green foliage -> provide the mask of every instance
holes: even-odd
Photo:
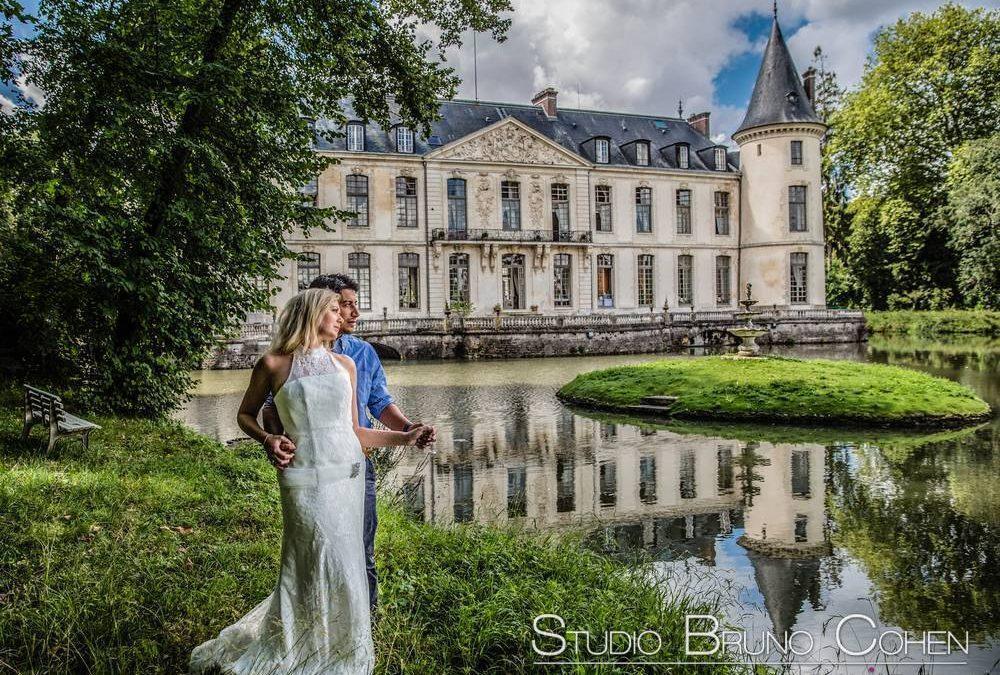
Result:
[[[0,386],[0,636],[0,663],[12,673],[184,673],[191,650],[246,612],[273,590],[279,567],[281,540],[280,502],[274,472],[255,443],[224,447],[174,423],[97,416],[103,430],[93,435],[89,452],[73,441],[61,441],[50,456],[40,451],[40,431],[27,444],[19,441],[18,393]],[[684,614],[718,610],[681,592],[670,593],[625,566],[584,550],[575,536],[559,540],[474,525],[445,529],[408,520],[391,508],[382,508],[376,549],[380,571],[381,617],[375,637],[377,672],[469,672],[515,673],[531,671],[531,622],[536,613],[557,612],[582,629],[660,630],[665,637],[661,660],[682,659]],[[734,672],[736,668],[692,666],[676,672]]]
[[[871,332],[876,334],[895,335],[908,335],[914,337],[932,338],[946,336],[965,336],[972,335],[992,337],[1000,337],[1000,312],[990,311],[973,311],[952,310],[930,312],[918,311],[866,312],[866,321]]]
[[[175,407],[189,387],[188,369],[246,313],[267,305],[266,284],[290,253],[283,243],[286,234],[330,226],[346,214],[304,206],[296,188],[312,181],[330,162],[311,150],[316,133],[330,136],[336,126],[313,128],[312,119],[344,122],[343,100],[353,100],[354,115],[388,126],[390,114],[425,132],[437,108],[436,98],[454,95],[458,77],[430,53],[457,43],[469,26],[501,39],[509,23],[498,14],[511,8],[507,0],[373,3],[344,0],[281,1],[212,0],[204,3],[116,2],[42,0],[36,36],[22,44],[24,73],[46,93],[46,104],[16,117],[11,132],[0,137],[0,194],[12,194],[13,222],[0,231],[0,314],[13,318],[14,330],[3,337],[39,372],[56,373],[104,408],[128,414],[156,415]],[[417,40],[418,24],[438,28],[437,42]]]
[[[873,52],[858,90],[848,93],[830,120],[834,134],[828,148],[828,160],[840,168],[856,195],[849,209],[850,229],[843,258],[849,274],[858,282],[861,304],[877,309],[896,308],[934,309],[950,306],[959,300],[966,287],[957,282],[959,259],[965,250],[955,248],[949,222],[938,216],[947,199],[945,179],[951,154],[963,144],[994,134],[1000,120],[1000,13],[948,4],[931,14],[915,13],[877,34]]]
[[[621,407],[639,405],[644,397],[666,395],[679,397],[670,414],[682,418],[703,418],[820,423],[861,423],[904,426],[914,424],[951,425],[979,421],[989,417],[989,405],[961,384],[926,374],[892,366],[844,361],[804,360],[783,358],[735,359],[720,357],[703,357],[695,359],[672,358],[634,366],[613,367],[580,375],[559,390],[559,395],[574,402]]]
[[[947,176],[948,202],[941,215],[950,225],[951,247],[959,253],[958,278],[965,303],[970,306],[1000,311],[1000,133],[965,145],[955,151]]]

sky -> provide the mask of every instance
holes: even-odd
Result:
[[[457,96],[472,99],[477,93],[480,100],[527,104],[535,93],[550,85],[559,91],[558,106],[676,117],[680,101],[685,115],[710,111],[712,135],[722,142],[738,127],[750,97],[772,21],[772,0],[512,0],[514,10],[507,40],[498,44],[485,34],[477,35],[475,61],[471,32],[462,47],[449,49],[443,56],[464,80]],[[835,72],[842,86],[850,88],[858,84],[876,31],[915,11],[931,12],[943,2],[939,0],[778,0],[778,17],[799,73],[811,65],[817,45],[824,51],[826,68]],[[1000,9],[1000,0],[958,1],[959,5]],[[38,0],[27,0],[31,12]],[[478,78],[474,78],[474,60],[478,65]]]

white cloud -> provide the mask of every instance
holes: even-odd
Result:
[[[20,91],[22,96],[27,100],[31,102],[40,108],[45,106],[45,94],[40,88],[33,83],[29,81],[25,75],[22,74],[15,78],[15,84]]]
[[[769,17],[771,0],[513,0],[515,9],[507,41],[498,45],[485,35],[478,36],[478,90],[480,100],[527,104],[535,92],[551,84],[560,91],[559,106],[676,116],[678,100],[683,100],[685,115],[706,110],[712,111],[711,132],[729,134],[741,123],[745,105],[721,105],[712,80],[737,56],[761,53],[767,38],[752,41],[732,23],[754,12]],[[860,80],[874,30],[914,11],[932,11],[944,0],[781,0],[778,12],[784,26],[806,22],[788,41],[799,71],[809,66],[814,48],[821,44],[827,56],[827,67],[835,70],[842,85],[851,87]],[[448,61],[464,79],[457,95],[462,98],[474,98],[472,35],[461,49],[448,50]],[[1000,7],[1000,0],[975,3],[962,0],[961,4]]]
[[[11,100],[1,94],[0,95],[0,113],[9,114],[13,112],[15,105]]]

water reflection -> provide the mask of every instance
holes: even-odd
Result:
[[[640,550],[655,558],[666,585],[722,593],[732,600],[729,619],[749,631],[805,630],[817,638],[812,659],[828,662],[846,659],[832,642],[830,621],[856,612],[874,617],[881,625],[910,630],[968,630],[974,644],[965,667],[952,667],[944,672],[988,672],[1000,656],[1000,480],[1000,421],[970,432],[854,432],[843,430],[747,429],[667,426],[573,412],[560,404],[553,392],[580,371],[656,358],[651,356],[395,365],[387,369],[392,391],[407,414],[438,426],[436,454],[408,450],[386,480],[386,487],[399,491],[416,517],[439,523],[478,521],[550,530],[584,527],[595,546],[617,555]],[[775,350],[790,355],[869,360],[913,367],[966,384],[1000,408],[1000,347],[995,343],[932,345],[908,342],[873,342],[870,348],[814,346]],[[224,440],[238,435],[232,418],[247,374],[203,374],[202,389],[184,415],[188,422]],[[859,629],[852,637],[863,642],[867,634]]]

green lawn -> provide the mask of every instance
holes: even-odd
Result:
[[[580,375],[559,390],[559,396],[570,403],[622,411],[641,403],[643,396],[672,395],[679,399],[671,413],[675,417],[820,423],[857,423],[887,425],[956,425],[981,421],[989,416],[989,406],[970,390],[954,382],[894,366],[837,361],[780,358],[742,359],[706,357],[698,358],[672,358],[634,366],[616,367]]]
[[[1000,337],[1000,312],[983,310],[944,310],[940,311],[866,311],[865,316],[870,331],[875,334],[892,335],[908,335],[912,337],[932,338],[947,336],[966,336],[975,335],[989,337]]]
[[[176,424],[102,417],[92,418],[105,428],[93,435],[89,452],[75,441],[62,441],[47,457],[40,447],[41,429],[25,444],[18,439],[20,413],[16,391],[0,391],[0,649],[0,673],[184,673],[191,649],[243,614],[271,591],[277,578],[280,549],[280,506],[273,471],[255,445],[224,447]],[[559,613],[569,625],[594,632],[655,630],[665,637],[658,660],[682,659],[684,613],[709,613],[718,608],[665,594],[631,568],[585,549],[576,535],[554,538],[480,526],[442,528],[412,521],[386,499],[381,508],[378,548],[383,616],[376,635],[378,673],[517,673],[533,669],[531,620],[540,613]],[[724,672],[723,667],[693,666],[671,672]],[[649,672],[638,668],[589,670],[584,672]]]

